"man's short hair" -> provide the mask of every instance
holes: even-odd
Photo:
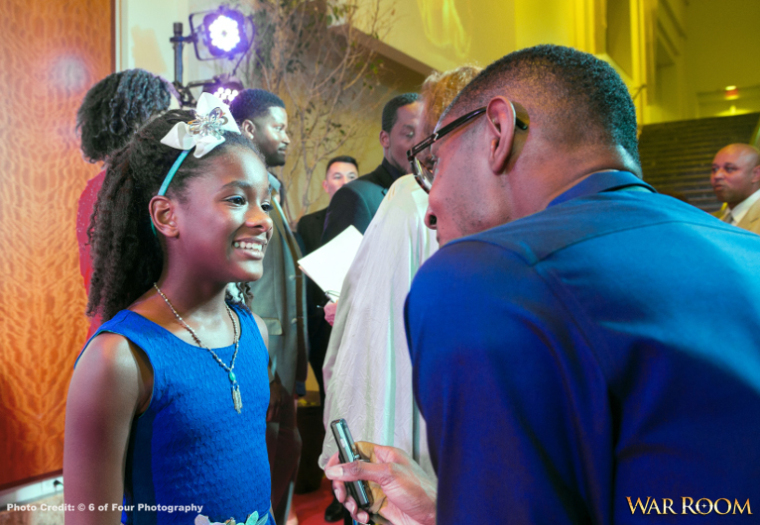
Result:
[[[640,163],[638,151],[637,128],[635,107],[624,82],[610,65],[592,55],[567,47],[552,45],[540,45],[511,53],[493,63],[464,88],[443,115],[455,110],[457,116],[487,104],[493,96],[504,95],[526,107],[531,123],[541,121],[548,139],[559,146],[573,147],[592,144],[622,146],[631,156],[636,163]]]
[[[337,162],[349,163],[354,165],[358,173],[359,168],[358,163],[353,157],[345,155],[339,156],[333,158],[329,160],[326,167],[325,176],[326,177],[329,170],[332,165]]]
[[[232,114],[238,124],[246,119],[253,120],[262,116],[266,115],[271,107],[278,107],[285,108],[285,103],[281,98],[274,94],[265,90],[249,88],[242,91],[238,95],[231,103],[230,108]]]
[[[382,130],[388,133],[391,131],[397,120],[397,110],[401,107],[411,104],[417,101],[420,96],[416,93],[404,93],[393,98],[384,106],[382,114]]]

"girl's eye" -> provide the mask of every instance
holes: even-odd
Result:
[[[226,200],[229,202],[236,205],[240,205],[241,206],[246,204],[246,200],[244,197],[240,196],[233,196]]]
[[[266,213],[270,213],[272,211],[273,207],[270,202],[266,201],[267,202],[263,202],[261,205],[262,210],[266,212]]]

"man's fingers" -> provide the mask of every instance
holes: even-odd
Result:
[[[342,503],[345,501],[347,493],[345,487],[344,483],[341,481],[333,481],[332,486],[334,494],[337,500]]]
[[[349,512],[352,518],[357,521],[364,523],[368,521],[362,521],[357,514],[361,512],[357,505],[353,499],[350,495],[345,501],[344,505]]]
[[[324,474],[331,480],[348,481],[354,481],[363,480],[372,481],[382,486],[384,482],[388,481],[391,475],[391,465],[383,463],[379,464],[362,461],[356,461],[349,463],[345,463],[327,467]]]
[[[338,452],[335,452],[329,459],[327,463],[325,468],[335,465],[339,464],[340,463],[339,454]]]
[[[355,445],[361,456],[375,463],[396,463],[402,465],[408,465],[411,460],[410,456],[404,451],[395,447],[379,445],[371,442],[357,441]]]

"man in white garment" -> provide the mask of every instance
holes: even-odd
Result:
[[[418,268],[439,248],[435,235],[424,225],[428,196],[411,175],[401,177],[393,184],[365,233],[361,246],[344,282],[323,370],[327,394],[324,411],[325,428],[332,420],[342,417],[347,421],[355,439],[391,445],[404,450],[420,464],[423,470],[435,477],[428,450],[425,423],[415,404],[412,388],[412,371],[403,318],[404,302]],[[475,66],[462,66],[453,70],[434,74],[427,78],[422,88],[423,112],[416,135],[426,136],[431,133],[442,112],[465,85],[481,71]],[[323,468],[337,447],[330,431],[327,431],[319,464]]]
[[[755,233],[760,234],[760,150],[748,144],[731,144],[720,150],[716,155],[713,161],[711,171],[711,184],[718,200],[727,204],[721,219],[726,222]]]
[[[425,226],[424,220],[428,202],[427,195],[410,174],[402,177],[392,185],[369,226],[343,285],[334,324],[323,367],[326,396],[324,411],[325,429],[333,419],[344,418],[351,429],[355,440],[367,440],[395,446],[406,451],[419,462],[428,473],[433,473],[428,453],[424,421],[415,408],[411,378],[412,370],[403,323],[404,302],[416,270],[439,248],[434,233]],[[332,433],[327,430],[319,463],[322,469],[337,449]]]

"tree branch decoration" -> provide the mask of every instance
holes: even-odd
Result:
[[[296,202],[298,219],[316,199],[310,197],[310,189],[317,167],[335,155],[347,153],[365,125],[357,115],[365,115],[380,105],[378,91],[381,61],[375,51],[374,43],[387,34],[393,10],[381,9],[381,0],[250,0],[244,3],[251,9],[256,33],[253,46],[244,60],[242,74],[247,86],[258,86],[276,94],[285,100],[289,116],[289,133],[291,137],[291,153],[282,177],[287,190],[298,187],[302,190]]]

